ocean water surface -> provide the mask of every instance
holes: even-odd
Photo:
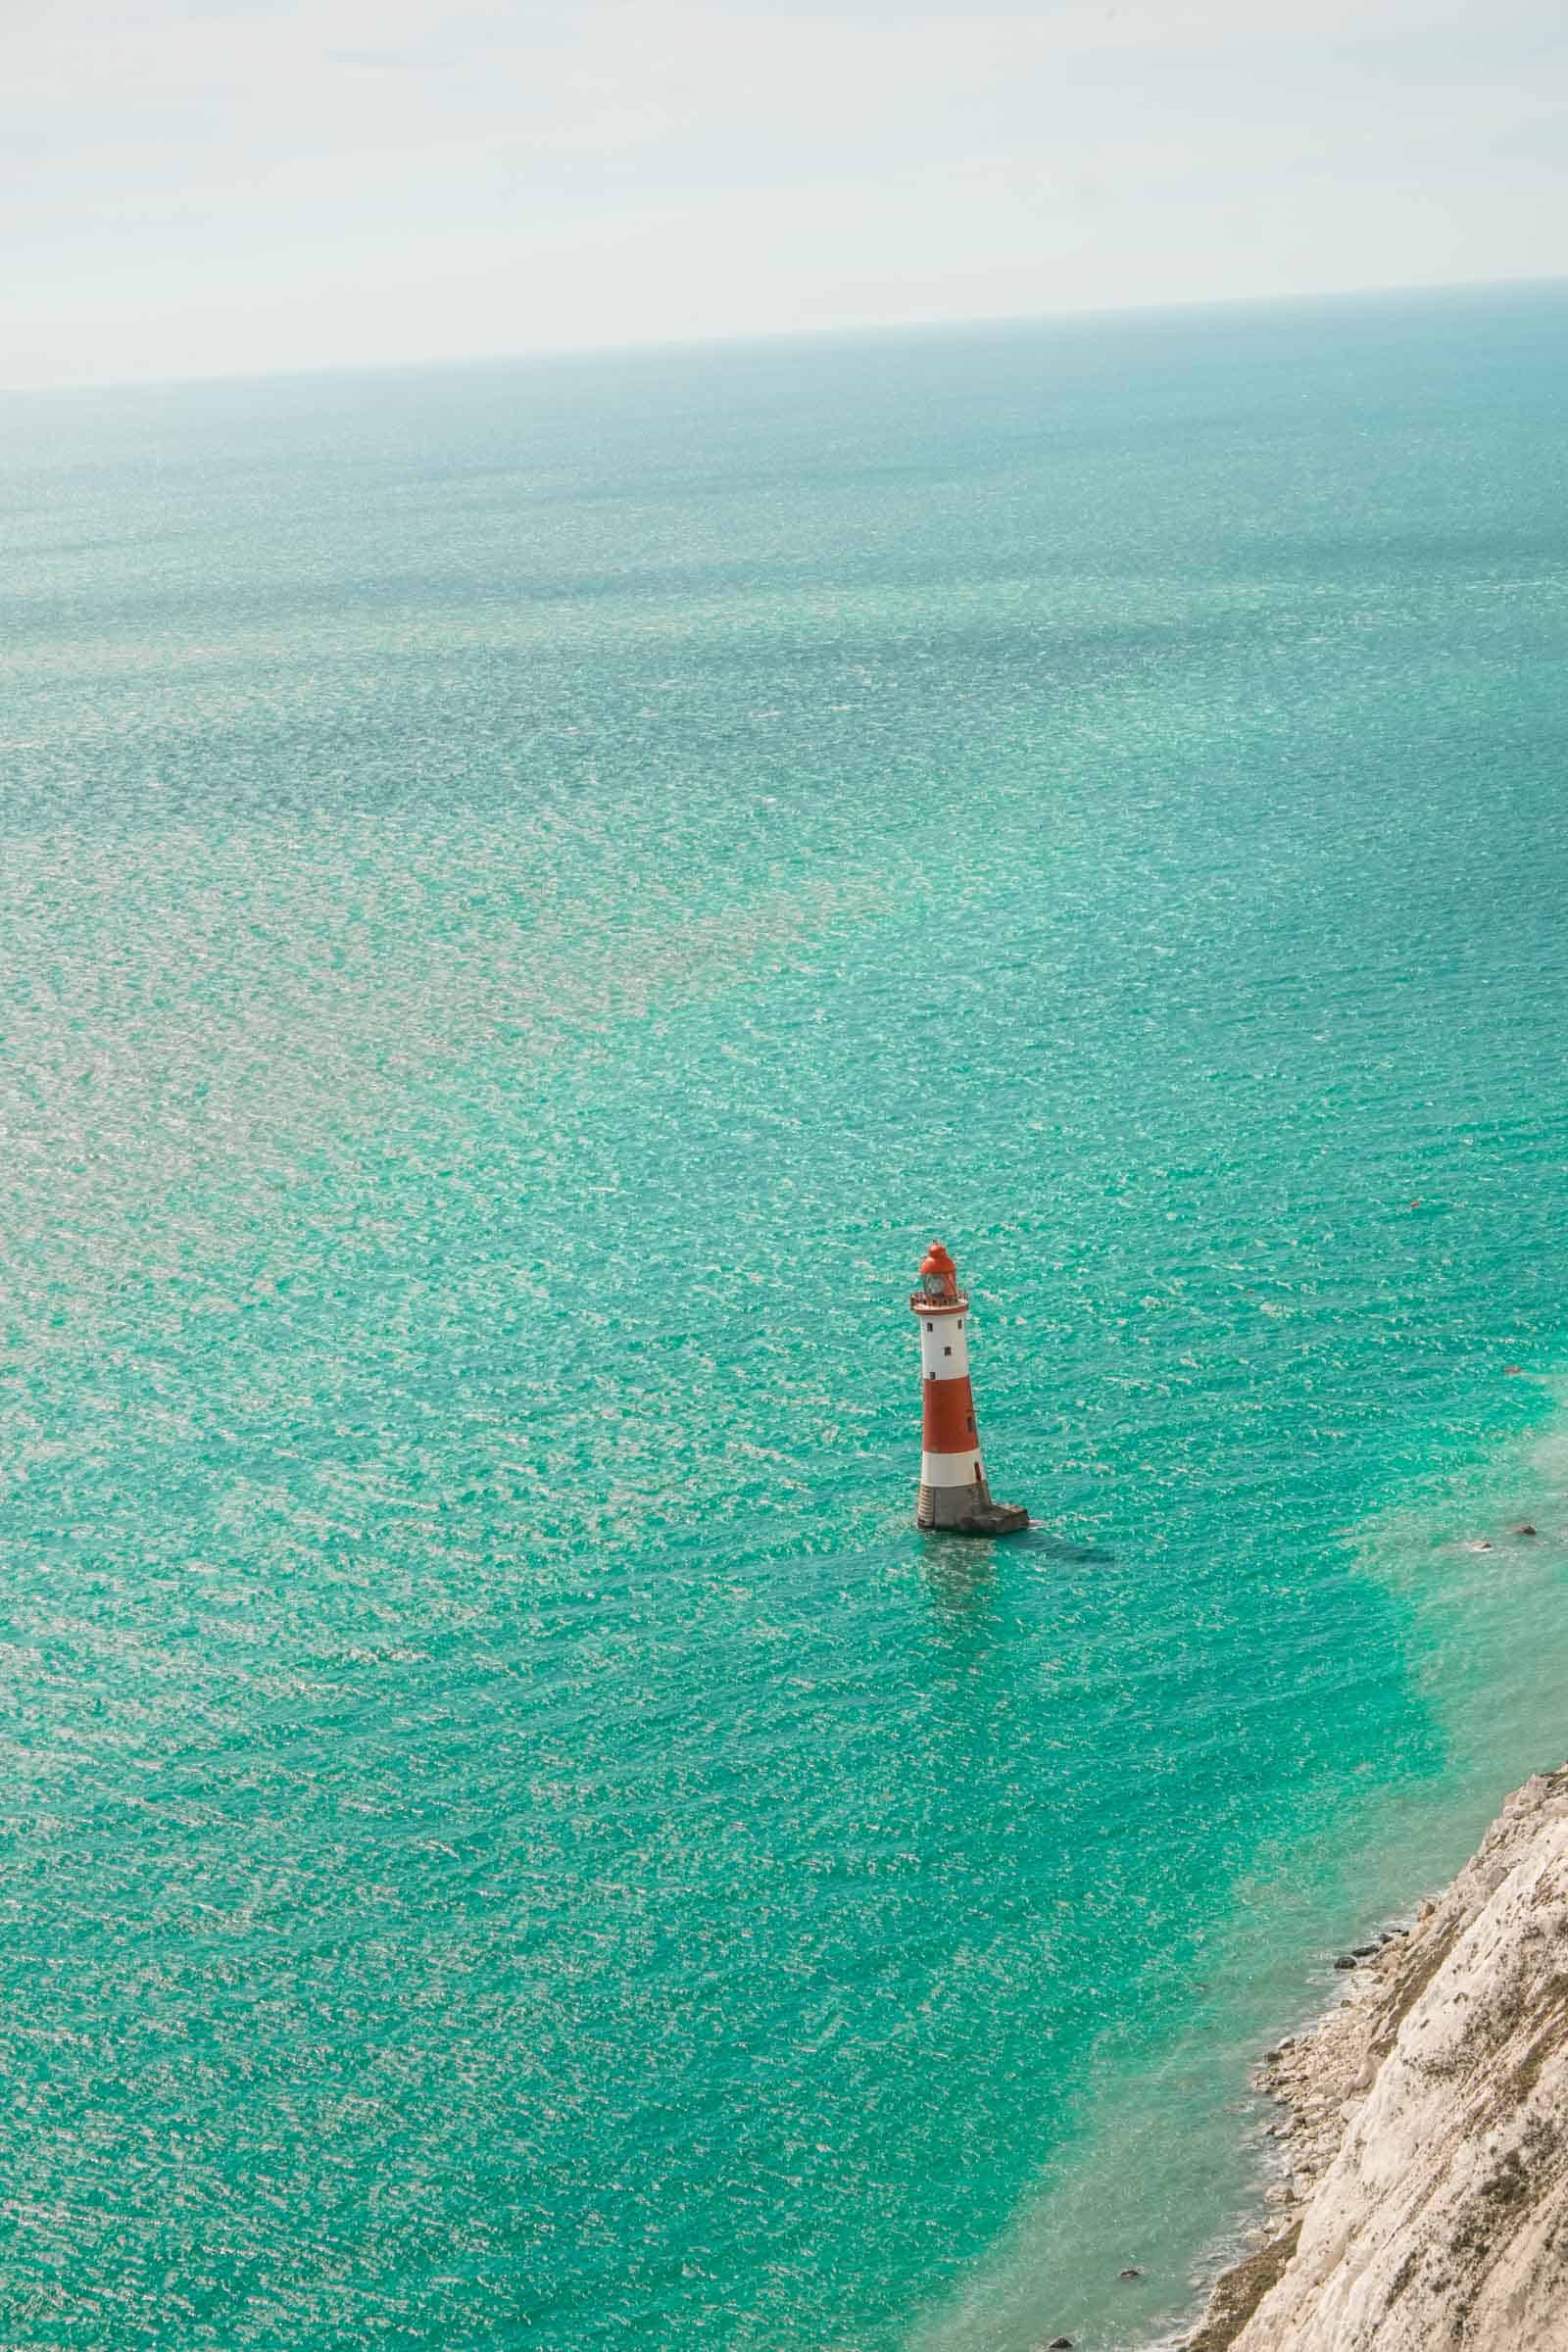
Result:
[[[1568,738],[1568,291],[1544,288],[9,401],[0,472],[4,1643],[2,2339],[19,2352],[514,2347],[545,2352],[1029,2352],[1059,2329],[1087,2350],[1152,2343],[1259,2185],[1248,2058],[1325,1995],[1330,1955],[1453,1868],[1508,1785],[1568,1748],[1563,1180],[1568,1139],[1563,750]],[[908,1280],[939,1233],[973,1291],[976,1388],[994,1485],[1040,1525],[996,1546],[914,1535],[919,1398]]]

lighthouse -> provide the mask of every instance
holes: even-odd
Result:
[[[922,1262],[918,1287],[908,1301],[919,1322],[922,1367],[923,1421],[921,1468],[916,1516],[917,1528],[970,1535],[998,1535],[1017,1532],[1029,1523],[1023,1506],[994,1503],[985,1474],[968,1365],[969,1301],[958,1283],[955,1261],[941,1243],[934,1243]]]

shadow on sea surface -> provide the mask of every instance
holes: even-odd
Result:
[[[960,1611],[990,1593],[998,1569],[1008,1559],[1028,1554],[1035,1562],[1076,1566],[1114,1566],[1118,1555],[1104,1546],[1072,1543],[1034,1525],[1014,1535],[1002,1538],[981,1538],[935,1533],[925,1535],[922,1571],[931,1597],[950,1610]]]
[[[1117,1565],[1117,1554],[1107,1546],[1074,1543],[1032,1525],[1014,1538],[1005,1540],[1008,1548],[1075,1565],[1096,1566]]]
[[[1115,1565],[1117,1553],[1102,1545],[1074,1544],[1033,1524],[1011,1536],[993,1537],[958,1535],[937,1531],[924,1533],[927,1571],[934,1573],[939,1566],[960,1572],[966,1562],[989,1568],[1000,1555],[1033,1554],[1078,1565]]]

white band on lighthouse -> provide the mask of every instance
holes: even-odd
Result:
[[[967,1314],[927,1315],[921,1318],[921,1348],[923,1377],[940,1379],[967,1378],[969,1374],[968,1348],[966,1330]]]
[[[968,1454],[935,1453],[923,1451],[921,1457],[921,1485],[929,1487],[973,1489],[984,1484],[984,1471],[979,1453]]]

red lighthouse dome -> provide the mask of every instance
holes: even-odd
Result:
[[[928,1299],[956,1301],[958,1296],[956,1268],[954,1260],[941,1242],[933,1242],[921,1264],[920,1271],[921,1294]]]

